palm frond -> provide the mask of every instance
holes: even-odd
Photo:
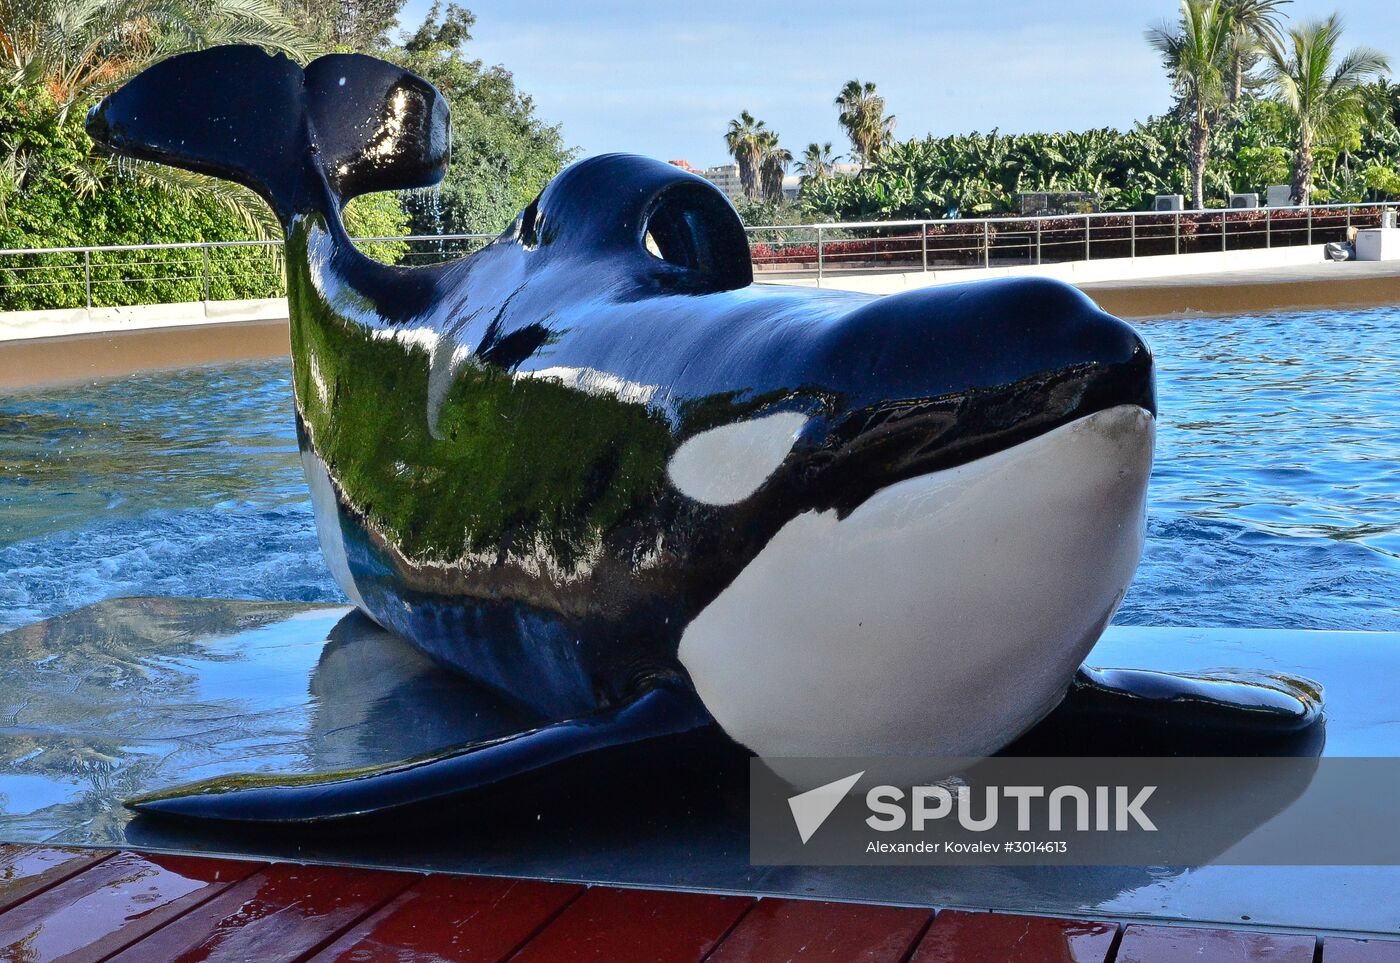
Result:
[[[279,240],[282,235],[280,225],[268,205],[252,191],[237,184],[184,170],[148,162],[123,159],[122,170],[137,181],[178,191],[191,198],[201,198],[211,201],[237,219],[238,223],[254,240]]]

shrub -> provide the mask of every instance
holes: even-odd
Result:
[[[14,160],[0,176],[0,248],[15,249],[243,240],[252,239],[250,225],[213,197],[189,193],[156,183],[124,165],[94,155],[95,147],[81,127],[81,110],[60,119],[46,95],[33,88],[12,87],[0,92],[0,136]],[[106,306],[203,300],[203,252],[197,249],[92,252],[86,268],[82,254],[29,254],[0,256],[0,310],[80,307],[86,303],[90,276],[93,305]],[[210,250],[209,298],[216,300],[270,297],[282,293],[281,265],[269,248],[235,247]],[[384,236],[403,234],[407,223],[395,196],[380,195],[356,200],[346,212],[353,232]],[[377,245],[370,253],[388,261],[400,256],[403,245]]]

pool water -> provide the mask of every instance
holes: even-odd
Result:
[[[1116,623],[1400,630],[1400,308],[1377,309],[1222,318],[1179,317],[1139,323],[1157,355],[1160,421],[1145,557]],[[21,625],[106,598],[128,594],[343,602],[321,559],[295,444],[287,361],[228,364],[13,394],[0,401],[0,629]]]

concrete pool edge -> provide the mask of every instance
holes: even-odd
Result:
[[[213,363],[288,358],[291,351],[287,318],[205,323],[130,330],[91,332],[64,336],[0,341],[0,391],[123,377],[142,371],[180,368]]]
[[[1185,314],[1213,316],[1326,309],[1339,310],[1400,304],[1400,262],[1347,262],[1201,275],[1087,283],[1077,285],[1108,312],[1132,321]]]
[[[290,355],[286,312],[271,311],[269,301],[250,317],[224,311],[216,304],[190,306],[199,319],[183,325],[172,321],[168,305],[148,306],[162,316],[150,326],[133,327],[131,316],[102,330],[36,337],[13,333],[0,338],[0,389],[15,389],[122,377],[141,371],[178,368],[212,363],[280,358]],[[1400,262],[1347,262],[1195,275],[1077,283],[1080,288],[1109,312],[1131,321],[1185,314],[1212,316],[1325,308],[1338,309],[1400,304]],[[979,280],[983,272],[968,271],[964,280]],[[0,312],[0,328],[7,326],[6,313]]]
[[[135,850],[517,878],[564,879],[606,886],[760,895],[1162,923],[1400,937],[1388,898],[1400,880],[1400,866],[1235,866],[1212,861],[1191,867],[791,867],[754,865],[749,861],[746,808],[729,803],[727,792],[686,790],[633,794],[624,787],[565,817],[552,809],[547,819],[474,817],[470,801],[454,804],[447,823],[404,835],[390,823],[355,834],[296,832],[289,834],[134,818],[119,806],[120,794],[179,781],[208,766],[250,766],[249,739],[268,755],[262,764],[318,768],[368,762],[374,753],[413,749],[383,739],[456,739],[467,713],[491,712],[453,677],[427,670],[422,656],[341,607],[149,598],[109,600],[14,631],[12,654],[30,668],[13,676],[25,695],[26,734],[102,748],[113,740],[126,747],[106,773],[70,770],[60,758],[27,756],[0,768],[0,792],[25,779],[50,782],[59,795],[10,792],[13,811],[0,820],[0,841]],[[1230,665],[1300,673],[1325,680],[1331,710],[1326,751],[1333,756],[1394,756],[1393,713],[1372,682],[1400,665],[1400,632],[1111,626],[1090,662],[1189,672]],[[163,667],[146,685],[110,687],[76,684],[66,661],[38,657],[69,654],[87,666],[93,646],[130,653],[139,663]],[[238,716],[239,726],[172,754],[169,733],[185,732],[187,721],[209,718],[211,706],[218,717]],[[161,713],[126,711],[155,692],[186,692],[185,697],[157,699]],[[398,708],[411,690],[418,726],[406,733]],[[100,726],[71,730],[75,718],[106,720]],[[177,664],[163,657],[177,642],[183,654]]]

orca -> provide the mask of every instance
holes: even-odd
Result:
[[[367,192],[431,187],[443,178],[450,150],[450,108],[428,81],[376,58],[335,53],[302,66],[243,45],[175,56],[152,66],[91,109],[89,133],[117,153],[227,178],[260,193],[284,225],[297,430],[324,557],[344,593],[376,623],[553,722],[533,730],[365,771],[224,777],[129,800],[138,812],[250,821],[311,822],[395,809],[494,786],[566,760],[714,726],[758,756],[983,756],[1007,746],[1077,693],[1116,713],[1185,714],[1294,732],[1319,718],[1317,693],[1287,680],[1193,679],[1085,670],[1080,665],[1127,592],[1142,549],[1156,419],[1152,353],[1137,332],[1068,285],[1037,277],[950,285],[881,296],[754,283],[745,232],[729,200],[705,179],[660,161],[617,153],[581,160],[564,169],[498,238],[468,257],[430,266],[387,266],[359,251],[341,222],[345,203]]]

